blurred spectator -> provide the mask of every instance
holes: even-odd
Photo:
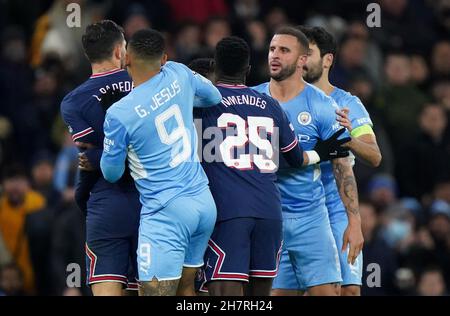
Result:
[[[0,234],[0,266],[2,266],[8,263],[10,263],[12,262],[12,258],[10,253],[6,246],[5,242],[4,242],[2,234]]]
[[[44,151],[35,154],[34,159],[32,166],[31,172],[32,178],[32,185],[33,189],[43,195],[46,199],[48,207],[53,209],[59,202],[60,196],[59,192],[54,188],[53,180],[54,174],[54,170],[53,159],[50,153]]]
[[[125,35],[125,39],[130,39],[133,34],[137,31],[142,29],[151,27],[151,23],[147,16],[147,13],[145,9],[141,4],[134,3],[129,6],[127,15],[123,24]]]
[[[265,24],[257,20],[251,20],[246,25],[246,29],[249,39],[249,44],[251,48],[251,56],[250,60],[251,66],[251,70],[249,75],[247,78],[247,85],[252,86],[268,80],[267,56],[268,52],[269,40]]]
[[[289,24],[289,21],[285,11],[282,8],[278,7],[273,7],[267,14],[264,19],[264,21],[266,25],[270,35],[272,36],[278,28],[284,25]]]
[[[362,231],[365,243],[364,244],[363,254],[364,258],[363,277],[363,285],[361,291],[363,295],[391,295],[395,293],[394,282],[393,284],[396,268],[397,270],[396,256],[394,252],[379,235],[379,229],[381,224],[375,208],[372,204],[361,200],[360,204],[360,208]],[[372,264],[377,264],[381,273],[380,280],[380,287],[369,287],[366,281],[372,271],[367,269],[367,267]]]
[[[433,75],[438,76],[450,76],[450,40],[444,40],[434,44],[431,57],[431,62]]]
[[[391,175],[385,174],[379,174],[374,176],[371,180],[368,185],[368,196],[371,202],[376,208],[378,212],[384,211],[388,207],[393,204],[397,201],[398,191],[397,185],[395,179]]]
[[[51,251],[50,260],[50,265],[52,273],[52,295],[89,295],[90,291],[85,285],[85,258],[84,248],[85,238],[85,218],[74,202],[74,195],[64,194],[61,203],[57,206],[52,233],[52,240],[50,244]],[[81,289],[68,289],[66,284],[67,272],[67,266],[73,262],[79,265],[81,273]],[[65,192],[73,192],[73,188],[67,188]]]
[[[420,275],[417,287],[417,294],[421,296],[446,296],[448,295],[442,272],[439,268],[429,268],[424,270],[422,274]]]
[[[359,37],[351,36],[353,37],[347,36],[341,41],[337,62],[331,71],[330,78],[332,84],[348,90],[350,78],[357,75],[372,79],[367,69],[364,64],[364,60],[367,53],[367,41]]]
[[[55,0],[51,8],[40,17],[36,23],[36,25],[32,40],[31,55],[31,62],[34,67],[40,66],[48,53],[56,53],[65,63],[66,68],[81,82],[90,72],[90,67],[84,55],[82,47],[81,38],[86,26],[103,18],[103,8],[97,5],[93,5],[93,2],[85,0]],[[67,24],[67,15],[66,6],[70,3],[77,3],[82,7],[81,14],[81,27],[69,27]]]
[[[363,62],[363,67],[368,70],[371,79],[376,83],[380,83],[383,75],[381,70],[383,63],[383,59],[382,54],[377,44],[371,37],[369,31],[367,27],[363,22],[359,21],[353,21],[348,27],[346,32],[346,36],[359,38],[365,41],[367,46]]]
[[[433,82],[431,92],[433,97],[437,102],[442,104],[445,108],[448,114],[450,114],[450,77],[443,77],[439,79],[437,79]]]
[[[360,192],[366,192],[368,183],[372,177],[379,173],[394,174],[394,161],[392,145],[380,115],[374,105],[375,97],[375,88],[371,80],[365,76],[356,75],[350,79],[349,87],[348,91],[354,95],[358,96],[370,114],[373,124],[373,129],[376,135],[378,144],[383,155],[383,158],[380,166],[376,169],[366,165],[357,160],[354,167],[358,188]]]
[[[415,54],[417,55],[412,55],[410,58],[411,76],[411,80],[414,85],[422,89],[427,89],[429,82],[430,76],[430,72],[427,64],[426,61],[423,56],[419,55]]]
[[[444,38],[447,37],[450,32],[450,2],[447,0],[428,0],[429,5],[434,9],[434,13],[436,18],[435,25],[436,23],[436,28],[439,33],[440,37]]]
[[[410,139],[406,141],[407,145],[399,157],[398,172],[400,189],[403,195],[412,196],[419,199],[427,195],[431,195],[433,189],[440,179],[450,177],[450,140],[446,138],[445,132],[448,124],[445,110],[438,104],[426,104],[420,113],[417,118],[419,127],[418,132],[412,134]]]
[[[417,129],[417,118],[421,109],[423,104],[427,101],[427,97],[417,88],[411,84],[411,74],[410,59],[406,54],[399,52],[392,52],[387,55],[385,65],[386,82],[376,98],[375,104],[393,144],[395,144],[394,149],[394,154],[397,158],[403,149],[402,145],[414,134]],[[396,162],[401,164],[401,161]]]
[[[206,47],[204,49],[208,55],[204,57],[213,57],[214,55],[215,48],[218,42],[223,38],[231,35],[231,28],[229,23],[227,19],[220,17],[211,17],[207,22],[205,26],[204,35],[204,39]]]
[[[432,43],[436,38],[436,33],[432,27],[425,18],[428,11],[431,15],[431,8],[424,6],[419,6],[413,5],[415,1],[407,0],[380,0],[381,10],[381,27],[370,28],[374,37],[384,51],[396,49],[401,49],[407,52],[418,52],[422,54],[427,52]]]
[[[177,60],[183,63],[187,63],[193,59],[201,54],[201,38],[202,34],[199,25],[193,22],[183,22],[180,26],[175,37],[175,52]]]
[[[261,12],[261,7],[260,0],[236,0],[232,2],[232,7],[231,9],[236,19],[241,20],[251,20],[259,17],[259,16]]]
[[[38,193],[30,189],[28,179],[24,170],[17,166],[11,166],[5,170],[2,180],[2,186],[4,189],[0,197],[0,232],[7,248],[23,274],[24,283],[24,287],[27,294],[33,293],[35,289],[35,278],[31,258],[29,246],[29,242],[32,236],[29,235],[29,231],[28,220],[31,214],[42,211],[45,206],[45,198]]]
[[[201,24],[205,22],[212,16],[220,16],[225,17],[228,13],[228,7],[224,0],[193,0],[189,1],[181,0],[165,0],[169,6],[171,10],[171,15],[172,19],[175,23],[179,23],[188,20]]]
[[[0,296],[4,295],[7,296],[22,296],[26,294],[24,290],[24,282],[23,275],[20,269],[17,265],[11,263],[0,267]]]

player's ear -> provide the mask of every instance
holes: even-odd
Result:
[[[300,55],[298,59],[297,66],[298,67],[303,70],[303,69],[306,64],[307,60],[307,55],[305,54],[301,54],[303,55]]]
[[[161,66],[165,65],[165,63],[166,63],[168,59],[168,55],[165,53],[164,53],[161,59]]]
[[[329,69],[333,63],[334,57],[333,55],[329,53],[330,54],[326,54],[323,59],[324,60],[323,64],[325,68]]]

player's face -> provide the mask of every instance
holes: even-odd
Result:
[[[306,64],[303,68],[303,79],[309,83],[314,83],[318,81],[322,77],[323,71],[323,59],[320,55],[320,51],[316,44],[311,44],[310,42],[309,46],[308,55]]]
[[[268,58],[270,77],[277,81],[282,81],[290,77],[299,70],[301,71],[303,66],[301,59],[302,55],[300,45],[295,37],[291,35],[277,34],[272,39],[270,46]]]

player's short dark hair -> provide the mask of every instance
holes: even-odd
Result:
[[[218,72],[222,74],[232,76],[236,76],[241,75],[247,72],[249,64],[250,56],[250,49],[247,43],[241,38],[233,36],[223,38],[216,46],[215,57],[215,65]]]
[[[124,29],[111,20],[102,20],[102,21],[88,25],[82,37],[82,42],[85,54],[91,63],[101,62],[108,59],[112,56],[113,50],[115,45],[124,40]]]
[[[322,27],[308,27],[300,25],[296,27],[305,34],[308,39],[310,43],[317,45],[320,52],[320,56],[322,57],[326,54],[331,54],[335,57],[337,50],[337,44],[335,39],[332,34],[328,32]]]
[[[165,41],[163,35],[159,32],[155,30],[151,29],[142,29],[133,34],[129,41],[128,46],[138,58],[146,60],[152,60],[161,57],[165,51]]]
[[[198,58],[191,61],[188,66],[190,69],[200,74],[205,77],[209,77],[212,72],[213,74],[214,70],[214,59],[212,58]]]
[[[308,51],[309,47],[309,43],[308,39],[303,32],[296,28],[291,26],[283,26],[279,28],[278,28],[275,33],[274,35],[290,35],[296,37],[298,42],[305,53]]]

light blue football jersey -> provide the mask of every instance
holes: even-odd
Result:
[[[193,120],[193,105],[195,100],[197,106],[208,106],[218,104],[221,100],[221,95],[217,88],[208,80],[200,75],[193,72],[183,64],[168,61],[161,69],[160,73],[135,88],[132,92],[109,108],[106,115],[104,125],[104,149],[101,161],[101,168],[105,178],[113,183],[124,171],[126,158],[137,188],[140,193],[140,199],[143,206],[142,214],[148,214],[153,213],[163,208],[173,199],[179,196],[197,195],[208,188],[208,180],[198,160],[196,149],[197,145],[197,137]]]
[[[327,139],[340,129],[340,125],[336,120],[336,114],[335,112],[338,107],[333,99],[314,86],[306,83],[303,91],[297,96],[291,100],[284,103],[280,102],[281,106],[287,115],[294,128],[300,144],[304,150],[312,150],[319,139]],[[325,203],[325,195],[323,186],[321,180],[321,170],[319,165],[312,165],[300,169],[285,169],[278,171],[277,183],[281,192],[283,216],[284,218],[297,217],[300,212],[304,212],[313,211]],[[264,83],[254,88],[255,90],[270,95],[269,87],[269,83]],[[345,133],[340,137],[345,137],[349,135]]]
[[[330,95],[335,101],[340,108],[349,108],[349,117],[353,129],[366,125],[373,126],[370,116],[359,98],[339,88],[335,87],[333,91]],[[342,214],[346,215],[346,211],[341,199],[336,185],[331,162],[321,162],[322,178],[321,176],[324,187],[326,196],[326,205],[329,213],[330,221],[333,221],[335,216]]]

